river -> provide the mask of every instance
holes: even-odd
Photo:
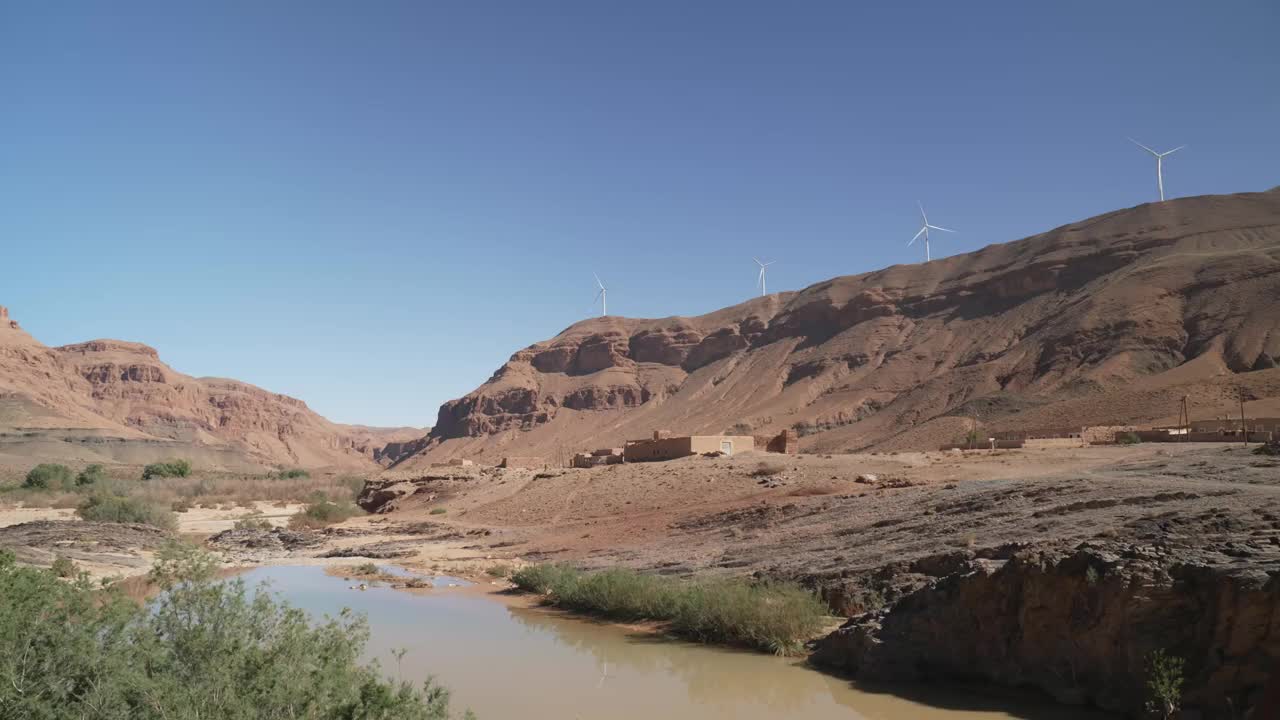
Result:
[[[378,661],[389,675],[417,681],[432,675],[452,690],[454,707],[473,709],[481,719],[561,720],[572,719],[662,720],[711,719],[768,720],[801,717],[811,720],[993,720],[997,719],[1058,720],[1105,717],[1036,700],[951,688],[913,688],[908,692],[875,692],[808,668],[796,660],[675,641],[537,608],[523,607],[480,592],[444,588],[414,593],[375,585],[364,591],[350,589],[357,581],[344,580],[314,566],[257,567],[241,576],[251,585],[266,581],[278,596],[315,616],[335,615],[344,607],[367,614],[370,625],[369,657]],[[437,585],[461,581],[439,577]],[[400,660],[394,656],[397,649],[406,651]]]

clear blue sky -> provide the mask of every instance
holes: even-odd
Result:
[[[1124,139],[1127,134],[1160,149],[1187,144],[1166,166],[1166,189],[1171,196],[1267,189],[1280,183],[1280,3],[1269,0],[1230,2],[946,2],[917,3],[686,1],[474,2],[52,2],[0,0],[0,303],[48,345],[107,336],[147,342],[181,372],[233,377],[299,397],[335,421],[430,425],[440,403],[478,386],[514,351],[591,314],[594,269],[607,281],[613,314],[654,317],[710,311],[753,295],[755,254],[773,260],[769,289],[782,290],[921,258],[903,245],[917,230],[916,199],[924,200],[934,222],[961,230],[935,243],[938,255],[967,251],[1154,198],[1154,163]]]

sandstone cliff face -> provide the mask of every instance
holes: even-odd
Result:
[[[867,274],[835,278],[794,293],[779,293],[699,317],[646,320],[611,317],[580,321],[553,339],[518,351],[479,389],[442,407],[423,457],[549,454],[559,447],[610,446],[664,427],[679,432],[718,432],[744,424],[760,435],[796,426],[812,451],[952,442],[950,416],[967,417],[979,409],[989,429],[1145,421],[1167,417],[1179,393],[1193,395],[1205,415],[1218,409],[1220,384],[1233,375],[1270,367],[1280,355],[1280,314],[1266,310],[1280,294],[1280,190],[1263,193],[1185,198],[1118,211],[1026,239],[920,265],[896,266]]]
[[[248,464],[375,469],[387,442],[403,442],[424,434],[424,430],[365,428],[335,425],[310,410],[303,401],[232,380],[189,377],[163,364],[156,350],[143,344],[113,340],[98,340],[49,349],[22,331],[4,312],[0,329],[0,395],[12,399],[5,406],[22,410],[0,414],[0,427],[55,432],[73,431],[151,443],[158,439],[171,441],[173,455],[204,447],[228,447]],[[40,432],[33,433],[33,440],[42,440]],[[155,452],[165,452],[163,443]]]
[[[1147,657],[1156,650],[1185,660],[1183,705],[1207,718],[1236,718],[1256,703],[1280,658],[1280,635],[1273,630],[1280,619],[1280,567],[1257,559],[1258,553],[1239,546],[1240,561],[1213,552],[1170,552],[1156,546],[1087,544],[1074,549],[1016,549],[981,553],[973,558],[940,557],[914,568],[938,575],[885,608],[860,615],[819,643],[813,662],[869,680],[969,679],[1043,689],[1061,701],[1140,715],[1147,700]]]

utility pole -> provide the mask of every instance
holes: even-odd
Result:
[[[1178,423],[1183,430],[1180,440],[1185,441],[1189,439],[1191,421],[1189,415],[1188,396],[1184,395],[1181,400]]]
[[[1243,444],[1247,449],[1248,443],[1248,433],[1246,421],[1244,403],[1245,403],[1244,388],[1240,387],[1238,391],[1240,407],[1241,431]]]

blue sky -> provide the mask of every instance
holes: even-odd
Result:
[[[1280,4],[1273,2],[797,2],[392,2],[50,3],[0,0],[0,303],[48,345],[108,336],[146,342],[183,373],[233,377],[296,396],[333,420],[374,424],[432,424],[439,403],[473,389],[514,352],[591,314],[594,269],[609,285],[612,314],[652,317],[707,312],[751,297],[756,274],[751,255],[772,259],[770,290],[798,289],[822,279],[921,259],[906,243],[918,227],[915,200],[923,200],[934,222],[961,230],[935,243],[937,255],[964,252],[1154,198],[1153,164],[1125,135],[1161,149],[1188,144],[1166,164],[1166,189],[1170,197],[1267,189],[1280,183],[1280,44]]]

